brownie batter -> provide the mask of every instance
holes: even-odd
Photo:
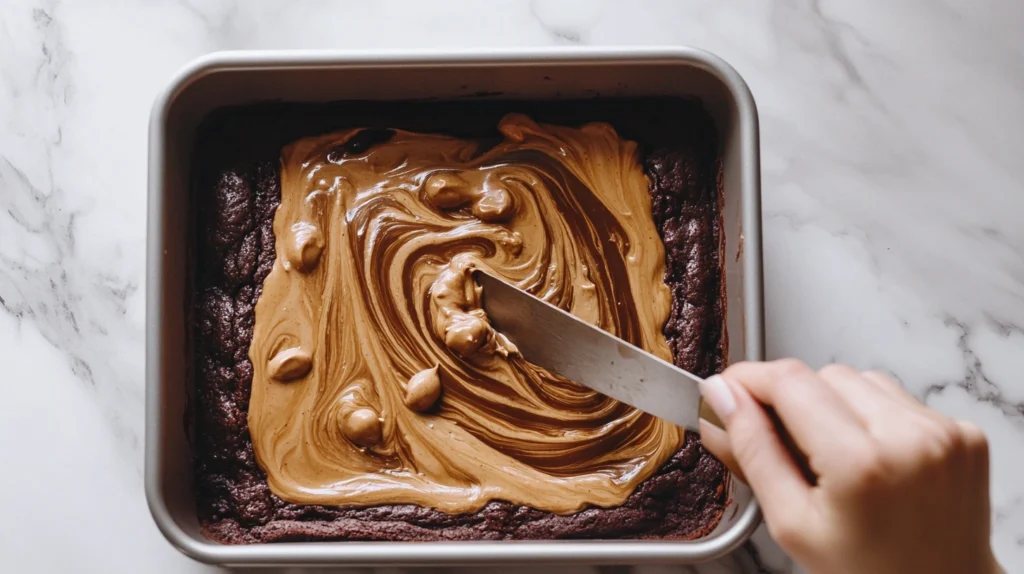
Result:
[[[726,500],[724,467],[702,449],[694,435],[688,434],[681,449],[618,508],[593,508],[571,515],[553,514],[495,501],[476,513],[453,515],[414,505],[343,508],[288,504],[272,494],[254,456],[246,419],[253,372],[248,357],[254,321],[253,311],[263,283],[274,262],[273,216],[280,199],[279,162],[280,147],[293,139],[345,127],[371,126],[339,153],[359,151],[391,138],[387,128],[442,132],[463,137],[497,140],[496,123],[505,112],[522,111],[546,122],[572,125],[608,120],[622,136],[639,142],[644,170],[651,183],[652,211],[666,250],[666,282],[672,293],[672,307],[664,332],[677,364],[704,377],[721,370],[724,352],[719,215],[719,162],[712,121],[698,105],[684,100],[611,100],[549,104],[505,102],[442,104],[347,104],[295,107],[273,106],[229,111],[210,119],[200,132],[193,202],[196,209],[194,296],[192,310],[195,399],[190,420],[195,457],[197,503],[200,520],[213,538],[228,543],[310,540],[450,540],[590,538],[694,538],[711,531],[720,519]]]

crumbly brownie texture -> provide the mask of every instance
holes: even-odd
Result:
[[[193,293],[190,309],[193,396],[186,422],[193,444],[198,515],[209,537],[231,544],[295,541],[356,540],[422,541],[455,540],[637,538],[697,538],[711,531],[720,520],[727,500],[727,471],[688,432],[684,446],[618,508],[592,508],[572,515],[558,515],[496,501],[475,514],[455,515],[412,505],[343,508],[289,504],[271,493],[255,457],[247,426],[247,411],[253,371],[247,354],[252,338],[255,305],[275,257],[272,222],[280,197],[278,154],[282,145],[296,138],[345,127],[362,126],[380,129],[352,143],[363,147],[387,136],[386,128],[392,127],[497,141],[496,122],[507,111],[522,111],[542,122],[576,125],[591,121],[609,121],[623,137],[637,141],[646,174],[651,182],[652,212],[666,249],[666,281],[673,294],[672,308],[664,330],[677,365],[703,376],[722,370],[724,351],[719,193],[721,168],[712,120],[697,103],[675,99],[610,100],[548,104],[520,102],[406,104],[401,107],[367,103],[312,107],[265,106],[226,111],[208,120],[199,133],[193,191]]]

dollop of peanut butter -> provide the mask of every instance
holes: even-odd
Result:
[[[366,448],[374,447],[380,443],[382,431],[382,419],[376,412],[369,408],[359,408],[349,413],[341,425],[345,437],[355,445]]]
[[[406,386],[405,404],[411,409],[417,412],[423,412],[428,410],[440,399],[441,389],[441,384],[438,365],[421,371],[411,377]]]
[[[498,126],[505,140],[484,151],[475,141],[400,131],[370,149],[344,146],[360,129],[299,140],[285,148],[282,158],[282,201],[274,219],[277,259],[258,300],[252,345],[253,383],[248,419],[255,452],[273,493],[292,503],[358,506],[410,503],[454,513],[473,512],[498,499],[559,513],[575,512],[588,506],[617,506],[680,447],[684,431],[528,363],[487,319],[472,272],[481,268],[661,357],[672,358],[661,330],[669,312],[670,294],[664,283],[664,250],[653,221],[647,182],[636,157],[636,147],[604,123],[572,128],[537,124],[523,115],[509,115]]]

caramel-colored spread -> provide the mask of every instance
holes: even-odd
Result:
[[[683,430],[529,364],[488,321],[471,271],[479,267],[668,360],[672,357],[661,331],[669,311],[670,294],[663,282],[664,250],[652,219],[648,185],[637,159],[635,144],[621,139],[608,124],[590,124],[578,129],[537,124],[522,115],[509,115],[499,125],[504,140],[486,151],[475,141],[400,131],[367,150],[347,145],[359,129],[296,141],[282,152],[281,203],[274,220],[277,259],[258,300],[252,346],[253,382],[248,422],[256,455],[275,494],[292,503],[359,506],[410,503],[454,513],[473,512],[495,498],[556,513],[571,513],[590,505],[617,506],[682,445]]]

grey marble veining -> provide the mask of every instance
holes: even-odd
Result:
[[[770,356],[797,356],[817,366],[834,360],[889,371],[929,406],[978,423],[991,438],[994,547],[1009,572],[1024,569],[1024,229],[1018,222],[1024,210],[1024,39],[1024,4],[1011,0],[737,0],[643,1],[563,0],[320,2],[144,0],[7,0],[0,14],[0,356],[7,393],[0,409],[0,440],[9,468],[0,479],[0,561],[17,572],[186,572],[210,569],[185,559],[163,540],[148,515],[142,491],[144,280],[146,133],[150,104],[175,70],[196,56],[213,50],[265,48],[394,48],[555,45],[687,44],[712,50],[735,65],[755,93],[761,115],[767,327]],[[762,531],[737,554],[709,565],[635,568],[638,573],[792,572],[794,568]],[[549,571],[623,574],[630,568],[580,568]]]

